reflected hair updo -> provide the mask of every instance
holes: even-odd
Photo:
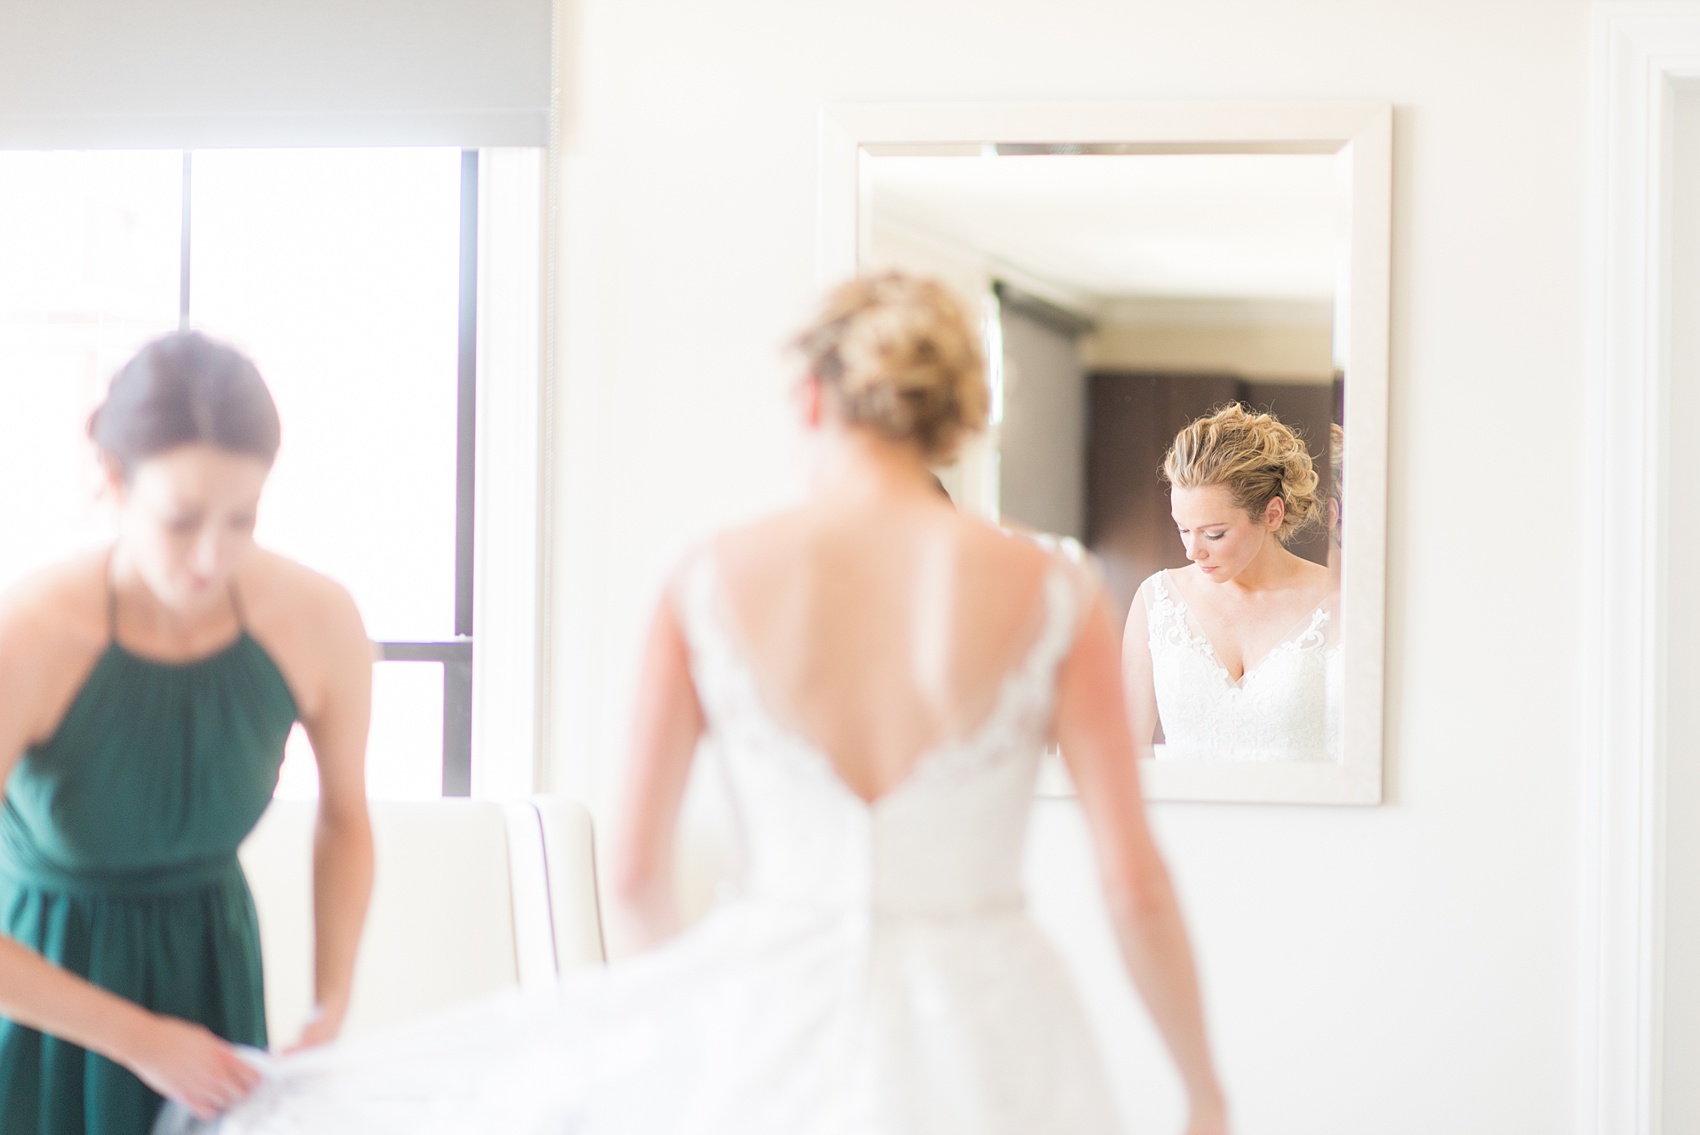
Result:
[[[113,378],[105,402],[89,417],[88,432],[104,460],[113,464],[127,481],[140,463],[179,446],[200,443],[259,459],[269,465],[274,461],[280,442],[280,423],[276,406],[254,363],[235,349],[195,332],[177,332],[149,342]]]
[[[893,440],[913,442],[931,464],[950,461],[965,436],[985,427],[989,403],[984,360],[976,325],[966,306],[939,281],[896,272],[886,272],[854,279],[832,291],[815,320],[794,342],[813,374],[829,392],[843,419]]]
[[[1275,535],[1284,545],[1298,532],[1321,519],[1324,504],[1318,494],[1319,478],[1307,449],[1300,436],[1270,413],[1252,413],[1239,404],[1230,404],[1195,420],[1179,432],[1163,461],[1162,476],[1173,488],[1223,487],[1239,507],[1255,520],[1264,517],[1269,503],[1277,497],[1283,500],[1286,515]]]
[[[1333,507],[1331,537],[1337,546],[1342,542],[1343,510],[1343,490],[1344,432],[1340,424],[1330,424],[1330,481],[1328,498]]]

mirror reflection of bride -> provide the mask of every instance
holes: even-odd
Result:
[[[1295,555],[1285,546],[1297,533],[1325,519],[1318,474],[1302,438],[1273,416],[1232,404],[1192,422],[1178,434],[1165,459],[1161,475],[1171,487],[1171,511],[1191,563],[1182,570],[1162,569],[1145,580],[1129,613],[1122,646],[1124,679],[1135,742],[1146,743],[1162,726],[1165,759],[1285,761],[1339,758],[1337,700],[1328,693],[1339,677],[1338,586],[1330,569]]]

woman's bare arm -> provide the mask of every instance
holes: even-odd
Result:
[[[312,710],[302,721],[315,755],[320,787],[314,837],[315,1007],[297,1045],[304,1047],[329,1041],[339,1033],[347,1013],[358,950],[371,893],[374,870],[373,844],[366,797],[365,760],[371,708],[372,650],[353,600],[341,588],[319,579],[324,594],[318,598],[322,678]]]
[[[1126,966],[1180,1072],[1191,1105],[1190,1135],[1218,1135],[1226,1130],[1222,1097],[1208,1043],[1195,965],[1176,895],[1147,823],[1136,768],[1138,752],[1128,727],[1111,619],[1101,594],[1095,594],[1072,651],[1060,673],[1056,731],[1093,839],[1104,891]]]
[[[1148,583],[1141,586],[1131,605],[1123,634],[1120,660],[1123,686],[1133,742],[1137,746],[1149,746],[1155,737],[1159,719],[1149,642],[1149,623],[1146,600]]]
[[[670,599],[664,597],[651,622],[640,670],[635,723],[627,762],[612,865],[612,897],[631,948],[644,949],[677,931],[678,917],[673,875],[676,830],[691,763],[705,721],[689,670],[689,653]]]

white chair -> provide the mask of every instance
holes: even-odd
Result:
[[[537,796],[524,803],[534,810],[542,837],[546,883],[557,974],[582,966],[603,964],[607,957],[600,913],[592,820],[588,811],[578,802],[560,796]],[[511,822],[510,832],[523,825]]]
[[[563,798],[542,797],[514,802],[450,799],[426,802],[371,802],[376,862],[373,898],[361,943],[345,1035],[355,1035],[515,984],[550,983],[569,967],[602,962],[603,950],[596,894],[590,817],[581,806]],[[287,1043],[298,1034],[313,1001],[312,832],[316,802],[276,800],[240,852],[258,910],[265,972],[268,1027],[273,1043]]]

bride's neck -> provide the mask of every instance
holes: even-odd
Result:
[[[817,440],[812,461],[811,494],[817,500],[848,504],[859,503],[928,491],[930,487],[927,467],[913,444],[889,440],[862,428],[832,426],[823,428]]]
[[[1289,551],[1277,540],[1271,537],[1265,547],[1231,582],[1249,593],[1282,587],[1289,581],[1299,557]]]

